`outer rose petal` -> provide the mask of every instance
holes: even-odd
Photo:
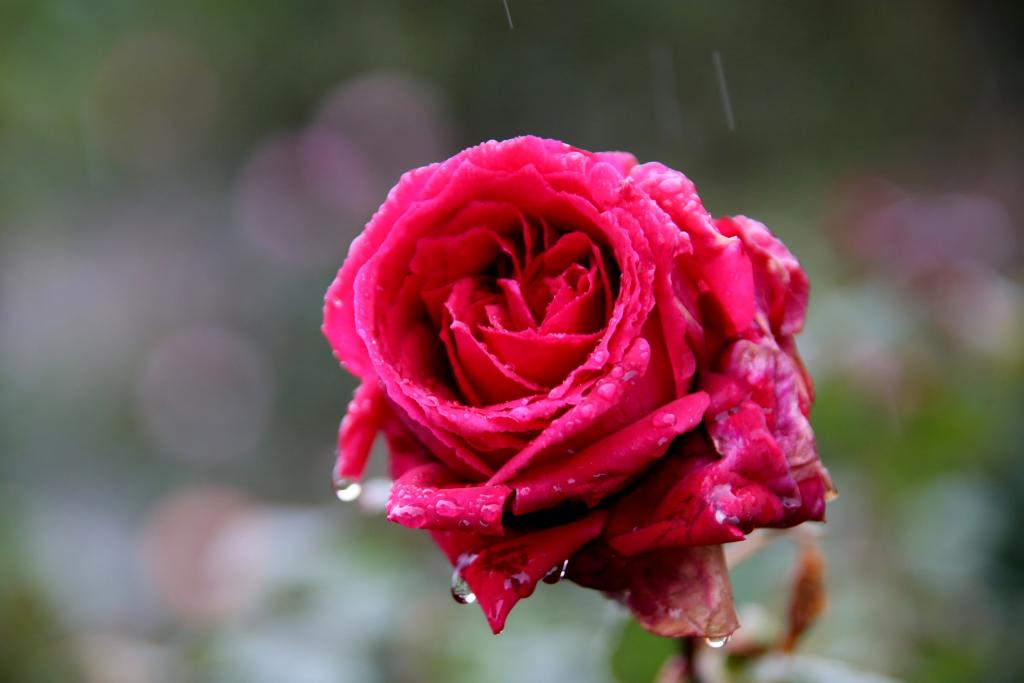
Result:
[[[702,546],[649,554],[630,562],[630,580],[625,599],[635,618],[648,630],[657,635],[672,637],[698,636],[719,637],[730,635],[739,625],[734,609],[728,571],[721,546]]]
[[[502,516],[506,502],[512,490],[505,486],[485,486],[461,485],[453,479],[443,466],[437,463],[430,463],[408,470],[395,482],[387,504],[387,519],[410,528],[421,528],[437,530],[460,530],[473,529],[476,533],[500,535],[505,531],[502,525]]]
[[[364,343],[359,337],[354,319],[354,282],[359,271],[380,246],[388,234],[387,228],[407,209],[421,191],[438,164],[434,164],[407,172],[389,193],[387,200],[378,210],[365,229],[352,243],[342,267],[327,291],[324,302],[322,332],[328,340],[337,359],[354,374],[364,379],[372,377],[373,373]]]
[[[608,495],[619,490],[653,461],[665,453],[672,438],[691,429],[699,423],[708,404],[707,394],[699,392],[670,403],[631,425],[571,456],[531,470],[510,482],[518,492],[512,507],[515,514],[524,514],[551,507],[568,500],[579,500],[592,507]]]
[[[500,633],[513,606],[521,599],[531,595],[539,581],[554,567],[558,566],[588,542],[600,534],[606,515],[601,511],[596,511],[581,519],[548,529],[494,542],[468,533],[452,532],[434,532],[433,537],[455,567],[461,567],[462,575],[473,591],[494,633]]]
[[[691,266],[695,274],[702,278],[709,292],[724,314],[722,321],[727,325],[726,332],[731,335],[746,329],[752,323],[755,307],[753,296],[753,274],[751,264],[738,237],[725,237],[716,227],[701,203],[692,182],[682,174],[657,163],[648,163],[631,168],[630,176],[669,215],[676,225],[688,233],[694,244],[694,258]]]
[[[743,539],[746,532],[755,527],[777,525],[783,520],[784,507],[778,495],[759,481],[747,478],[731,470],[728,462],[715,458],[713,450],[703,437],[695,435],[684,440],[684,444],[650,473],[636,489],[615,504],[605,532],[609,545],[622,555],[630,557],[657,550],[726,543]]]
[[[653,633],[667,637],[703,636],[708,637],[728,636],[739,627],[722,546],[702,546],[655,552],[628,559],[618,555],[607,546],[597,541],[573,557],[568,576],[577,584],[604,591],[624,602],[642,626]]]
[[[830,478],[818,458],[812,429],[806,415],[810,405],[810,396],[801,367],[768,336],[755,341],[739,340],[725,353],[723,373],[728,380],[712,389],[712,408],[709,412],[708,431],[723,456],[735,458],[733,469],[763,483],[778,493],[788,514],[779,525],[793,525],[809,519],[820,520],[824,512],[823,496],[832,488]],[[807,479],[820,479],[820,485],[804,484]],[[804,492],[817,498],[804,501]]]
[[[383,392],[377,383],[364,381],[357,389],[339,428],[337,458],[334,470],[334,479],[345,479],[360,480],[377,433],[390,414]]]
[[[725,235],[736,235],[740,237],[755,266],[755,275],[760,284],[764,309],[768,314],[772,329],[779,335],[794,335],[802,329],[808,301],[809,285],[806,275],[793,255],[762,223],[743,216],[717,218],[716,225]]]

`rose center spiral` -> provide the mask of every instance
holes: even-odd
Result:
[[[607,325],[617,293],[618,271],[606,248],[583,230],[553,226],[544,220],[518,216],[518,220],[492,225],[481,225],[453,234],[420,239],[411,268],[420,285],[418,294],[450,376],[451,389],[465,402],[477,406],[493,405],[549,391],[585,360]]]

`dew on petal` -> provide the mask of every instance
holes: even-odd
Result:
[[[513,419],[520,420],[527,420],[530,416],[530,412],[528,408],[522,407],[517,407],[512,410],[510,414]]]
[[[459,514],[459,508],[452,501],[441,499],[436,502],[434,508],[437,515],[445,517],[453,517]]]
[[[660,413],[654,416],[653,421],[653,425],[661,427],[667,427],[675,424],[677,418],[675,414],[670,412],[666,412],[664,413]]]

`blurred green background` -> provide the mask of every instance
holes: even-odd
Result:
[[[449,568],[425,537],[387,524],[380,513],[386,481],[376,480],[357,505],[337,504],[328,491],[334,434],[354,382],[337,368],[319,332],[322,294],[359,230],[401,172],[483,140],[533,132],[594,150],[621,149],[680,168],[694,180],[712,214],[744,213],[765,221],[803,261],[813,281],[809,326],[799,342],[819,388],[813,418],[823,459],[841,489],[822,537],[829,564],[829,609],[790,662],[777,658],[715,674],[723,681],[1024,681],[1024,495],[1022,231],[1024,156],[1020,3],[902,2],[509,2],[512,29],[500,0],[253,3],[239,0],[3,0],[0,4],[0,682],[216,682],[650,681],[673,645],[638,632],[615,605],[569,584],[543,587],[515,611],[503,636],[491,637],[477,609],[454,605],[448,594]],[[792,553],[781,544],[738,568],[734,580],[749,638],[767,637],[781,626]]]

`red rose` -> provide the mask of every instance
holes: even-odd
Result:
[[[755,527],[782,527],[822,518],[829,479],[819,461],[807,416],[813,395],[792,340],[804,321],[808,279],[788,250],[761,224],[743,217],[711,219],[687,177],[658,163],[638,164],[629,153],[589,153],[557,141],[525,137],[468,148],[445,162],[407,172],[355,242],[326,296],[323,330],[340,362],[362,380],[340,429],[336,482],[358,482],[375,434],[386,435],[394,480],[387,518],[408,527],[428,530],[475,595],[495,633],[515,603],[568,560],[569,579],[622,597],[645,627],[662,635],[724,636],[737,628],[720,544],[741,539]]]

